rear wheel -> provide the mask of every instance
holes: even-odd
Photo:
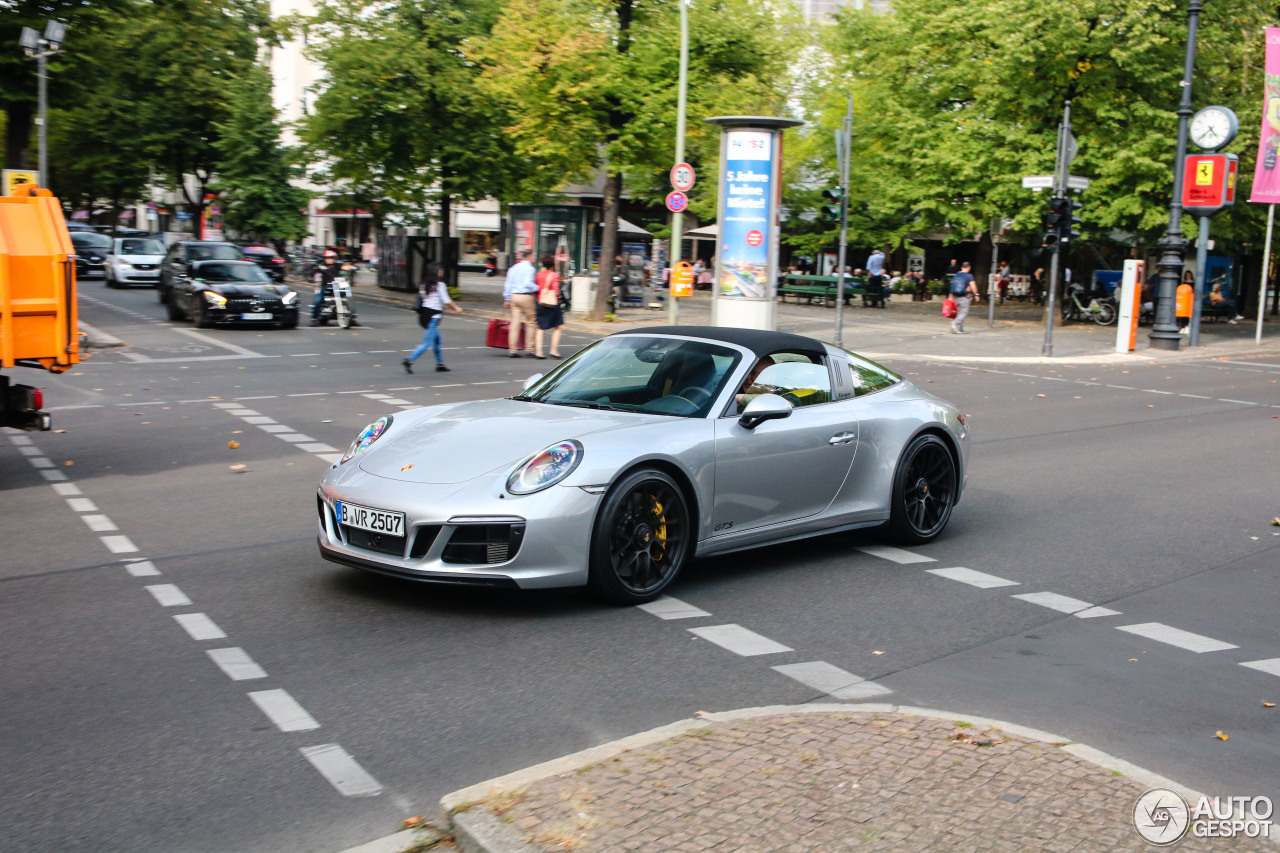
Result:
[[[894,477],[891,513],[888,529],[892,537],[905,544],[919,544],[931,541],[939,535],[947,524],[956,500],[958,483],[955,462],[948,447],[942,439],[933,434],[924,434],[914,439],[903,453]]]
[[[346,301],[342,299],[335,299],[335,319],[339,327],[343,329],[349,328],[351,321],[350,313]]]
[[[1099,325],[1109,325],[1115,322],[1117,315],[1115,307],[1108,302],[1099,302],[1097,306],[1097,310],[1094,314],[1094,321]]]
[[[626,476],[610,490],[598,515],[592,537],[589,585],[597,596],[614,603],[632,605],[650,601],[658,597],[677,577],[692,548],[691,522],[687,503],[680,488],[671,477],[655,469],[641,469]]]

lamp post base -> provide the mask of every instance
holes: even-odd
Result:
[[[1148,339],[1151,348],[1178,352],[1181,345],[1181,337],[1176,322],[1176,294],[1180,279],[1186,240],[1178,234],[1168,233],[1158,244],[1162,251],[1159,264],[1160,276],[1160,285],[1156,308],[1156,319]]]

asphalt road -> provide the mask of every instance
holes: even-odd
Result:
[[[705,710],[830,700],[772,667],[821,659],[879,685],[886,700],[1004,718],[1085,742],[1209,793],[1280,796],[1280,707],[1280,665],[1241,666],[1280,658],[1275,608],[1280,500],[1274,490],[1280,417],[1280,357],[1107,367],[971,365],[897,359],[890,365],[969,412],[975,440],[969,487],[944,538],[906,553],[880,551],[874,534],[840,535],[697,562],[670,592],[675,598],[790,647],[791,651],[743,657],[640,609],[603,607],[577,591],[526,593],[433,589],[367,576],[321,561],[314,546],[315,486],[331,458],[370,420],[396,407],[509,395],[541,365],[483,347],[483,318],[445,316],[446,372],[405,373],[398,363],[420,335],[410,312],[364,302],[360,329],[196,329],[166,321],[152,290],[113,291],[83,283],[82,319],[130,344],[101,351],[67,375],[40,379],[59,432],[0,439],[0,485],[6,501],[0,550],[0,749],[0,848],[27,851],[336,851],[394,831],[405,816],[431,813],[443,792]],[[1047,607],[1102,607],[1115,613],[1074,615]],[[566,333],[566,353],[591,338]]]

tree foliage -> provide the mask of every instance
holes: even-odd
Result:
[[[280,129],[271,96],[271,80],[264,66],[254,65],[235,82],[229,104],[229,119],[216,127],[219,135],[214,147],[219,159],[217,188],[222,198],[224,223],[231,229],[257,239],[273,240],[283,254],[285,241],[301,240],[308,232],[306,209],[311,194],[292,184],[300,172],[293,155],[280,144]]]

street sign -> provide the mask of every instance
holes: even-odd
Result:
[[[1187,155],[1184,162],[1182,205],[1184,209],[1199,216],[1208,216],[1234,204],[1237,161],[1236,155],[1222,154]]]
[[[687,163],[681,163],[675,164],[670,173],[671,184],[675,190],[682,192],[687,192],[694,186],[696,178],[693,168]]]
[[[1025,176],[1021,179],[1023,188],[1032,189],[1051,189],[1054,184],[1054,177],[1050,175],[1039,175],[1037,176]],[[1083,191],[1089,188],[1090,179],[1084,177],[1069,175],[1067,179],[1067,188],[1072,190]]]
[[[35,171],[15,170],[6,169],[2,171],[3,191],[3,196],[12,196],[20,186],[31,184],[39,186],[39,173]]]
[[[687,297],[692,295],[694,276],[692,264],[687,261],[678,261],[671,272],[671,296],[676,297]]]
[[[687,208],[688,202],[687,196],[684,192],[678,191],[673,191],[666,196],[666,207],[673,212],[682,212]]]

